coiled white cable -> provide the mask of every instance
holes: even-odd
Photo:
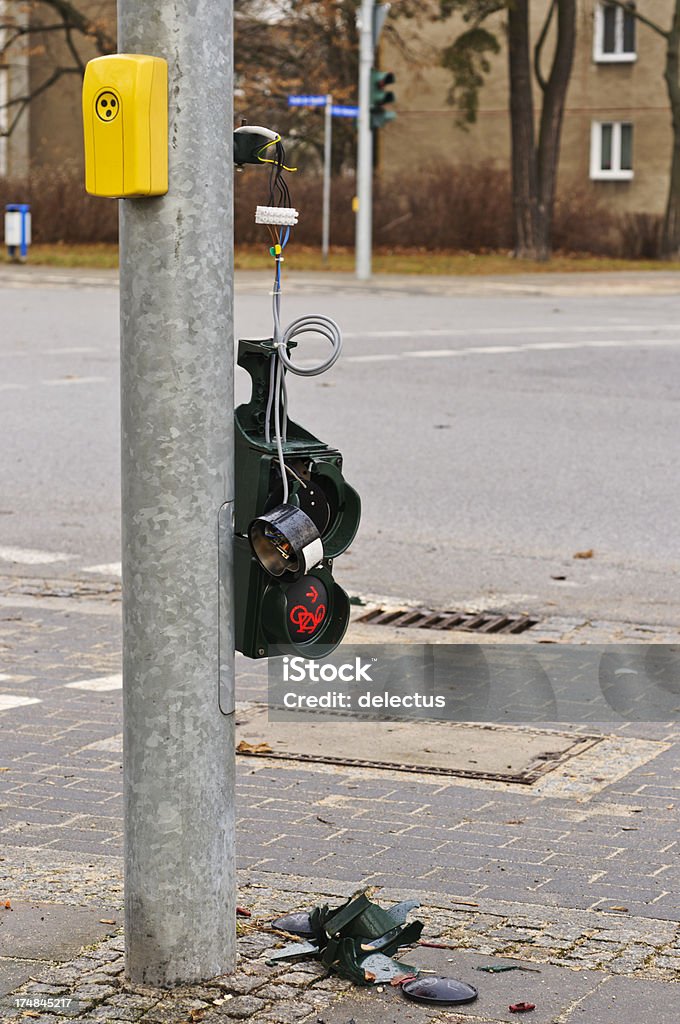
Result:
[[[306,314],[295,319],[282,332],[280,321],[280,284],[281,278],[280,259],[278,257],[273,296],[273,310],[274,328],[273,335],[274,351],[271,361],[269,393],[265,419],[265,436],[267,443],[271,442],[271,414],[274,409],[274,439],[276,444],[283,485],[283,504],[287,502],[289,492],[286,466],[284,460],[282,444],[286,440],[287,426],[287,392],[285,380],[286,370],[300,376],[309,377],[319,375],[332,367],[340,355],[342,348],[342,335],[338,324],[331,318],[322,314]],[[302,334],[315,334],[327,339],[331,347],[331,352],[323,361],[309,366],[299,366],[289,357],[288,348],[291,341]]]

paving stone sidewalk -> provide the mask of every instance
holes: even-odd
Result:
[[[266,1024],[294,1021],[369,1024],[373,1021],[496,1022],[517,1019],[507,1007],[521,998],[535,1003],[534,1024],[615,1024],[634,1013],[643,1024],[676,1024],[680,1017],[680,932],[678,806],[680,730],[676,724],[587,725],[603,738],[589,751],[529,786],[355,768],[238,758],[239,900],[254,916],[240,924],[238,975],[206,985],[163,994],[127,986],[122,978],[121,717],[118,615],[93,611],[94,600],[85,607],[0,607],[1,690],[28,701],[0,713],[0,915],[14,913],[3,904],[50,904],[57,916],[63,908],[89,907],[114,935],[95,940],[77,954],[55,951],[23,958],[3,945],[0,917],[0,972],[14,970],[12,988],[0,1000],[0,1019],[175,1022],[249,1019]],[[275,913],[344,897],[362,885],[382,886],[379,899],[420,898],[427,938],[446,943],[446,950],[418,949],[427,970],[444,970],[477,984],[479,1001],[453,1013],[413,1006],[392,990],[359,992],[310,963],[267,968],[263,952],[279,940],[263,928]],[[499,957],[516,959],[541,971],[488,976],[475,968]],[[240,673],[240,699],[258,699],[262,679],[253,671]],[[68,685],[93,680],[110,682],[92,690]],[[72,1004],[47,1007],[43,1001],[63,998]]]

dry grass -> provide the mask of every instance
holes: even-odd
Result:
[[[680,263],[662,262],[649,259],[629,260],[576,253],[557,253],[549,263],[515,260],[509,251],[478,253],[450,251],[394,250],[383,248],[375,251],[372,265],[375,273],[452,275],[469,276],[548,273],[680,270]],[[29,263],[33,265],[78,268],[116,268],[118,264],[118,249],[114,244],[71,245],[42,243],[30,247]],[[291,244],[285,266],[286,273],[318,271],[352,273],[354,269],[354,251],[349,248],[332,248],[328,264],[324,265],[318,248]],[[236,246],[235,267],[242,270],[263,270],[273,268],[267,245],[257,246]],[[4,251],[0,259],[7,261]]]

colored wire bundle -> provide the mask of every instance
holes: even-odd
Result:
[[[283,486],[283,504],[287,502],[289,493],[288,473],[299,479],[296,474],[285,465],[283,447],[287,434],[287,393],[285,376],[287,371],[306,377],[318,375],[329,369],[339,357],[342,347],[342,335],[337,322],[322,314],[307,314],[295,319],[283,330],[281,324],[281,293],[283,252],[290,238],[290,225],[281,231],[278,225],[268,224],[273,243],[271,251],[276,265],[272,298],[274,352],[271,359],[269,388],[265,419],[265,438],[268,444],[272,439],[271,424],[273,411],[274,427],[273,439],[276,445]],[[316,334],[326,339],[332,348],[328,357],[316,364],[302,367],[295,364],[289,356],[289,347],[293,339],[304,334]],[[269,206],[292,207],[290,192],[284,177],[285,165],[285,149],[279,140],[268,145],[275,146],[276,159],[271,161]]]

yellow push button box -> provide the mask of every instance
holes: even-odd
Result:
[[[160,58],[137,54],[117,54],[98,57],[88,62],[84,76],[82,98],[84,133],[86,191],[93,195],[109,197],[139,197],[165,194],[168,190],[168,74],[166,61]]]

